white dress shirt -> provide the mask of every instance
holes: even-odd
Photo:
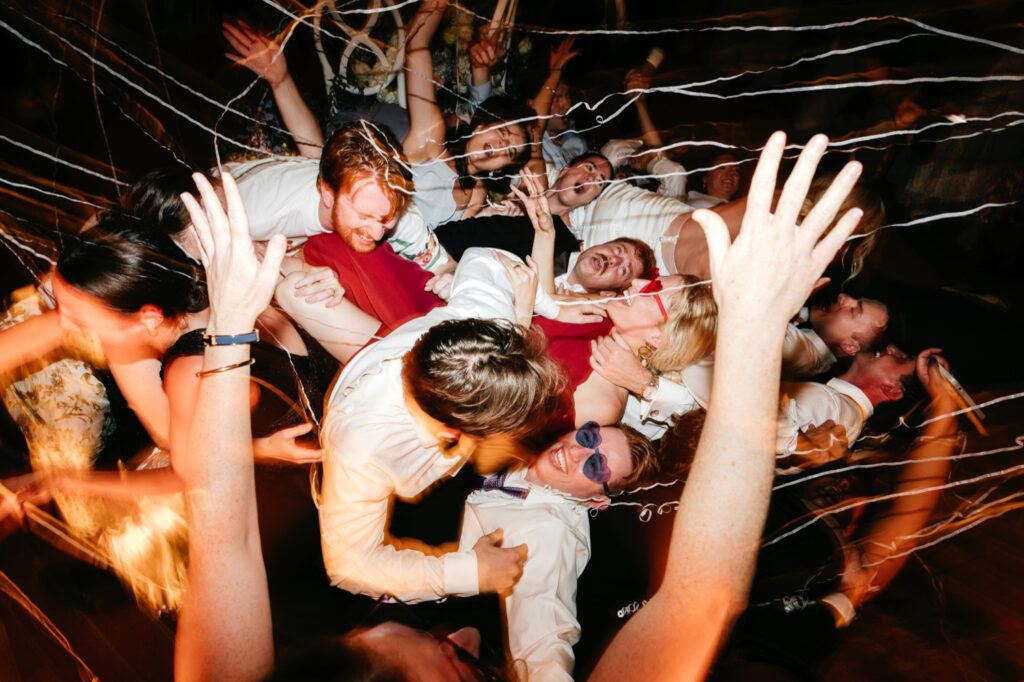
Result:
[[[852,445],[858,438],[865,422],[873,413],[874,406],[861,389],[851,383],[835,378],[824,384],[812,382],[785,382],[781,384],[778,420],[777,451],[778,455],[792,455],[797,449],[797,438],[800,433],[829,420],[846,428],[847,442]]]
[[[794,324],[788,324],[783,342],[782,375],[783,380],[797,380],[816,376],[828,370],[837,360],[827,345],[813,329],[799,327]],[[806,321],[809,315],[805,307],[798,317],[801,321]]]
[[[317,185],[319,160],[302,157],[273,157],[257,160],[224,164],[236,181],[250,222],[250,232],[254,240],[267,240],[274,234],[283,234],[291,240],[304,240],[309,237],[332,232],[321,224],[319,217],[320,195]],[[420,212],[410,201],[405,211],[394,227],[386,236],[386,240],[399,255],[420,265],[423,269],[434,271],[450,259],[432,231],[428,229]]]
[[[472,595],[478,593],[477,555],[471,550],[452,553],[438,558],[410,549],[399,550],[385,543],[390,497],[414,498],[440,478],[458,473],[466,459],[446,456],[435,436],[426,432],[407,412],[401,376],[402,357],[431,326],[446,320],[476,318],[515,321],[512,288],[504,268],[494,258],[492,249],[468,248],[456,273],[449,303],[403,325],[382,340],[361,350],[342,371],[328,400],[322,435],[324,451],[320,517],[324,562],[332,584],[349,591],[378,596],[387,593],[409,602],[434,599],[447,595]],[[538,287],[535,312],[552,317],[557,314],[557,305]]]
[[[580,640],[580,626],[576,616],[577,582],[590,557],[590,530],[586,507],[549,488],[534,485],[525,480],[526,469],[507,475],[504,486],[528,489],[526,498],[522,499],[498,490],[477,490],[467,498],[459,551],[471,549],[479,538],[499,528],[503,529],[505,546],[528,545],[529,554],[521,577],[510,595],[503,599],[507,637],[512,659],[527,669],[520,678],[547,682],[561,680],[571,682],[574,663],[573,645]]]

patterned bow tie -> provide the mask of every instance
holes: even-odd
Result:
[[[525,499],[529,493],[529,490],[512,486],[505,485],[506,478],[508,474],[506,471],[501,473],[491,475],[483,479],[481,486],[481,490],[496,490],[520,499]]]

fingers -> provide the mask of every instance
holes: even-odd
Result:
[[[777,171],[784,151],[786,140],[785,134],[777,130],[769,139],[761,153],[757,166],[752,177],[743,224],[747,225],[749,218],[761,225],[766,222],[770,213],[776,182]],[[695,213],[694,218],[698,219]]]
[[[314,426],[308,422],[304,422],[293,426],[283,428],[275,432],[276,435],[292,439],[299,437],[311,431]]]
[[[259,278],[262,283],[266,284],[276,282],[287,247],[287,239],[282,234],[277,234],[272,236],[267,245],[266,253],[259,269]]]
[[[525,563],[528,557],[528,545],[524,543],[517,546],[508,549],[515,550],[519,557],[520,564]]]
[[[191,194],[186,192],[181,194],[180,198],[188,210],[198,241],[201,261],[205,268],[209,268],[214,250],[212,237],[206,215],[199,203]]]
[[[715,274],[718,270],[730,245],[731,241],[728,229],[724,221],[718,213],[705,209],[699,209],[693,213],[692,218],[702,227],[708,247],[708,254],[710,270],[712,274],[712,281],[716,280]]]
[[[828,143],[828,137],[819,134],[813,136],[804,147],[792,171],[786,181],[775,211],[775,219],[782,225],[791,225],[797,222],[818,163],[823,155]]]
[[[251,249],[251,239],[246,211],[237,185],[231,174],[225,171],[222,175],[221,180],[227,206],[228,227],[233,240],[243,240],[248,243]]]
[[[814,243],[826,229],[831,225],[841,206],[858,179],[862,170],[862,165],[854,161],[846,165],[835,178],[829,188],[803,220],[801,226],[801,237]]]

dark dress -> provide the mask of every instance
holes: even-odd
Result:
[[[328,608],[336,588],[330,587],[323,564],[317,511],[310,494],[311,466],[280,466],[258,463],[255,470],[257,508],[263,557],[266,568],[276,640],[281,643],[300,641],[314,633],[332,615]],[[317,427],[323,414],[324,396],[336,368],[336,362],[300,331],[310,352],[308,356],[295,355],[264,341],[251,344],[251,356],[255,361],[250,370],[251,380],[261,389],[251,417],[253,437],[260,438],[284,428],[308,421],[316,426],[311,434],[303,438],[313,445],[317,442]],[[182,335],[164,356],[161,373],[177,358],[203,354],[202,328]]]

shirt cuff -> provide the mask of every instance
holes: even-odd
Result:
[[[445,592],[450,595],[463,597],[479,595],[479,583],[477,559],[475,551],[470,550],[451,553],[441,556],[444,574]]]
[[[818,601],[824,605],[832,612],[837,627],[846,627],[850,625],[856,616],[856,610],[852,602],[846,595],[841,592],[833,592]]]
[[[472,81],[472,75],[470,75],[467,82],[470,102],[474,110],[490,96],[492,91],[492,86],[489,80],[485,83],[480,85],[474,85]]]
[[[669,424],[671,415],[688,411],[696,407],[696,402],[687,388],[680,384],[669,380],[662,376],[659,380],[657,390],[652,401],[648,402],[640,399],[640,412],[642,420],[649,420]]]

